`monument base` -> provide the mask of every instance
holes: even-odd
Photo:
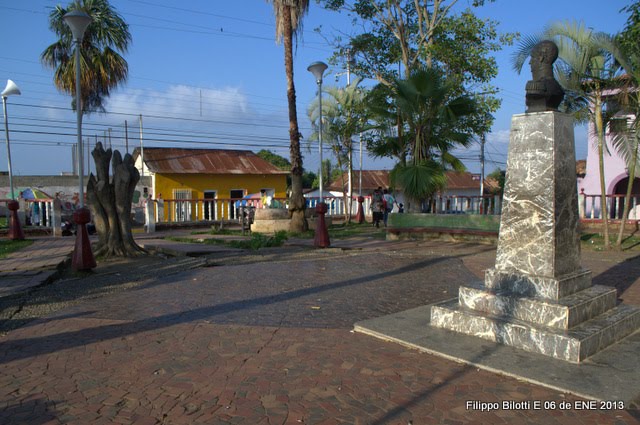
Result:
[[[570,116],[553,111],[514,115],[512,122],[502,211],[495,267],[486,271],[484,283],[470,284],[460,287],[458,300],[434,305],[430,314],[432,326],[486,339],[528,351],[575,363],[579,362],[636,331],[640,328],[640,307],[617,305],[617,289],[601,286],[592,286],[591,272],[582,268],[580,258],[580,241],[573,127],[573,121]]]
[[[631,334],[640,327],[640,309],[632,306],[620,305],[568,329],[563,329],[517,319],[508,312],[504,315],[494,314],[468,309],[456,300],[452,300],[431,307],[431,326],[481,338],[531,352],[545,355],[562,360],[577,363]],[[537,303],[534,299],[521,299],[513,303],[517,304]],[[559,305],[559,309],[570,310],[567,305]],[[592,312],[596,312],[601,308],[591,306]],[[510,303],[503,307],[508,311]]]

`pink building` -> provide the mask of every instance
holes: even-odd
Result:
[[[600,218],[600,193],[601,195],[597,139],[594,130],[594,125],[589,122],[588,152],[583,176],[578,169],[578,177],[577,182],[578,192],[581,196],[581,209],[584,209],[584,218]],[[611,218],[621,218],[623,205],[623,198],[626,193],[629,177],[627,166],[623,158],[613,147],[612,140],[615,134],[607,131],[605,141],[609,150],[604,153],[604,169],[606,193],[608,197],[608,208]],[[633,208],[640,203],[640,179],[636,176],[632,193],[636,197],[631,200]],[[633,209],[629,218],[636,218]],[[640,169],[637,169],[636,175],[640,174]]]

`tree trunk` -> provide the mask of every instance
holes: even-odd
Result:
[[[635,174],[638,157],[638,151],[640,140],[637,134],[634,136],[635,141],[633,149],[632,161],[629,167],[629,179],[626,193],[625,195],[624,208],[616,245],[616,250],[622,250],[622,243],[626,222],[628,218],[630,207],[631,195],[635,178]]]
[[[598,141],[599,170],[600,176],[601,200],[601,216],[603,224],[604,249],[610,249],[611,247],[609,237],[609,230],[608,226],[609,220],[608,216],[609,212],[607,208],[606,197],[606,187],[604,171],[604,128],[601,105],[598,97],[596,97],[594,108],[595,112],[595,129],[597,133]]]
[[[291,180],[292,180],[291,192],[289,200],[290,226],[290,231],[298,233],[308,230],[308,225],[305,215],[305,201],[302,189],[302,178],[303,172],[302,157],[300,147],[300,135],[298,126],[293,68],[293,35],[290,6],[285,6],[283,13],[283,23],[285,67],[287,80],[287,93],[290,127],[289,131],[290,143]]]
[[[112,154],[111,148],[105,151],[101,142],[98,142],[92,153],[96,166],[96,176],[90,175],[87,187],[87,196],[92,213],[99,239],[98,246],[95,252],[96,256],[112,257],[113,256],[124,257],[137,256],[147,252],[136,244],[132,236],[131,223],[131,205],[135,188],[140,178],[140,174],[135,167],[132,155],[126,154],[123,160],[118,150]],[[112,162],[113,174],[113,180],[110,182],[109,167]]]

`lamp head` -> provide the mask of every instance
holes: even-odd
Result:
[[[76,41],[81,41],[86,30],[86,29],[92,21],[92,18],[86,13],[82,11],[78,10],[74,10],[67,13],[62,18],[72,31],[73,37]]]
[[[316,79],[317,83],[321,83],[322,81],[324,71],[328,68],[327,64],[323,63],[325,62],[318,61],[311,64],[307,69],[307,70],[313,74]]]
[[[3,97],[7,97],[13,95],[18,95],[22,94],[18,86],[11,80],[7,80],[7,84],[4,90],[2,91],[1,96]]]

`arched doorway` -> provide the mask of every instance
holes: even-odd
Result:
[[[629,179],[629,177],[625,177],[618,182],[614,187],[613,194],[622,196],[618,198],[618,202],[612,202],[611,208],[611,212],[610,217],[616,219],[621,219],[624,208],[624,195],[626,195]],[[640,205],[640,178],[635,178],[634,181],[631,194],[632,197],[631,202],[631,206]],[[634,203],[634,197],[636,198]]]

